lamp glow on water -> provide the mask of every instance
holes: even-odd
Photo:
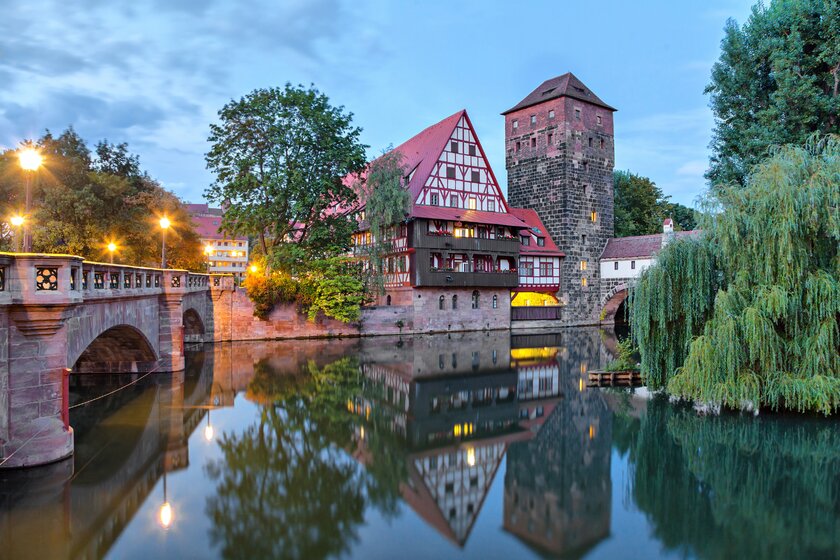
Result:
[[[168,529],[171,525],[174,517],[171,505],[169,502],[165,502],[160,506],[159,517],[159,521],[161,525],[164,529]]]

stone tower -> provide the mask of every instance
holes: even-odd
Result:
[[[559,296],[565,307],[562,320],[568,324],[597,324],[600,305],[599,290],[599,257],[614,231],[613,175],[614,153],[613,108],[602,101],[573,74],[568,73],[544,82],[516,105],[505,112],[506,164],[508,179],[508,199],[511,206],[535,209],[565,257],[561,266],[561,286]]]

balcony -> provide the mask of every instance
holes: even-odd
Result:
[[[425,248],[448,251],[494,253],[502,253],[512,255],[519,254],[520,238],[499,238],[495,239],[471,237],[456,237],[449,235],[437,235],[425,233],[420,233],[414,236],[414,248]]]

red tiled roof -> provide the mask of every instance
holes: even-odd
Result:
[[[545,246],[534,245],[520,246],[520,254],[531,255],[535,255],[558,256],[565,257],[565,254],[559,250],[535,210],[522,208],[515,208],[511,207],[511,213],[527,224],[527,228],[532,234],[545,239]]]
[[[600,257],[601,260],[616,260],[636,257],[649,258],[653,256],[661,249],[662,243],[662,233],[650,235],[616,238],[610,239]],[[700,230],[693,230],[689,231],[684,231],[674,232],[675,238],[686,237],[693,237],[699,235]]]
[[[498,225],[515,227],[520,229],[528,227],[528,224],[516,216],[510,213],[503,213],[472,210],[458,208],[416,205],[412,213],[412,217],[429,219],[459,221],[473,223]]]
[[[607,109],[611,111],[616,111],[616,109],[608,105],[599,98],[575,76],[570,72],[545,81],[511,109],[504,111],[502,115],[549,100],[561,97],[569,97],[590,103]]]
[[[247,237],[233,237],[224,235],[219,232],[219,228],[221,223],[221,216],[201,216],[193,215],[192,219],[195,226],[195,230],[201,239],[212,239],[247,240]]]

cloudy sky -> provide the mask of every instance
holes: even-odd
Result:
[[[690,204],[703,189],[712,119],[703,90],[718,54],[723,25],[729,16],[742,23],[748,15],[752,0],[695,0],[570,2],[566,0],[495,3],[490,1],[284,0],[31,0],[4,3],[0,12],[0,148],[11,147],[48,129],[59,132],[71,124],[91,145],[100,139],[128,143],[151,175],[188,201],[199,201],[212,178],[203,165],[209,126],[224,103],[257,88],[293,83],[314,84],[334,101],[353,112],[371,156],[464,107],[468,111],[500,181],[504,187],[503,120],[499,113],[515,104],[544,80],[571,70],[606,102],[620,109],[616,116],[616,166],[652,177],[674,201]]]

